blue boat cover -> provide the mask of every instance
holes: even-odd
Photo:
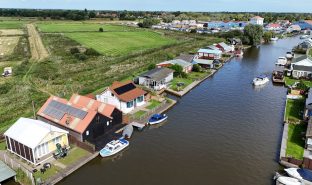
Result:
[[[312,182],[312,171],[311,171],[307,169],[298,169],[297,171],[301,176],[302,178],[308,181]]]
[[[119,139],[119,141],[125,144],[126,143],[128,143],[128,141],[122,138],[123,139]]]
[[[268,76],[264,75],[260,75],[256,78],[266,78]]]

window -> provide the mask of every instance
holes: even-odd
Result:
[[[54,144],[60,143],[61,139],[60,135],[59,137],[54,138],[53,140]]]
[[[86,135],[89,136],[89,131],[86,131]]]
[[[114,97],[114,95],[115,94],[111,93],[111,96]]]
[[[137,98],[137,102],[139,102],[139,103],[143,101],[144,100],[144,96],[141,96]]]
[[[108,122],[110,121],[107,121],[107,125],[108,127],[110,123]]]
[[[127,108],[129,108],[133,107],[133,101],[129,101],[131,102],[127,102]]]

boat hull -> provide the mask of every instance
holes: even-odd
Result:
[[[255,86],[259,86],[264,85],[269,82],[269,79],[267,78],[264,79],[260,81],[258,80],[253,80],[253,85]]]
[[[155,121],[149,121],[148,124],[153,125],[161,123],[167,120],[168,117],[167,116],[163,118],[163,119]]]

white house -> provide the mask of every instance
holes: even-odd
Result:
[[[256,25],[261,25],[262,27],[264,20],[265,19],[259,16],[254,16],[256,17],[252,17],[250,20],[250,23]]]
[[[287,29],[286,31],[289,33],[294,32],[300,32],[301,31],[301,27],[298,25],[290,25]]]
[[[312,60],[308,57],[304,59],[297,62],[291,64],[292,75],[294,79],[295,78],[306,77],[311,76],[312,70]]]
[[[190,73],[192,71],[193,65],[191,62],[193,58],[193,55],[192,58],[190,62],[188,62],[182,59],[179,59],[179,58],[163,62],[162,62],[156,65],[159,67],[171,67],[173,65],[178,65],[182,67],[183,68],[183,72],[188,73]]]
[[[6,140],[7,150],[14,154],[31,163],[36,165],[54,156],[51,154],[56,151],[56,144],[59,144],[63,147],[69,147],[68,138],[68,132],[64,130],[44,122],[37,120],[30,119],[26,118],[21,118],[7,130],[4,135]]]
[[[130,112],[135,109],[135,108],[143,105],[146,103],[145,98],[146,92],[140,88],[136,87],[136,86],[132,81],[122,82],[118,82],[116,81],[102,93],[101,94],[96,96],[96,100],[113,105],[126,114]]]
[[[167,88],[169,84],[169,82],[173,80],[173,73],[174,71],[168,68],[164,68],[156,68],[149,71],[139,76],[139,84],[147,87],[157,91],[160,90]]]

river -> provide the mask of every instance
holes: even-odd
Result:
[[[168,112],[169,118],[167,123],[157,128],[148,128],[141,132],[135,132],[130,142],[130,147],[114,159],[103,159],[98,157],[62,181],[59,185],[70,185],[85,184],[100,185],[104,184],[117,185],[125,184],[140,185],[172,185],[176,184],[183,185],[205,185],[209,184],[236,185],[246,184],[261,185],[272,184],[272,178],[275,171],[279,169],[278,160],[282,128],[282,123],[286,91],[282,86],[276,86],[271,83],[262,88],[255,89],[251,84],[252,79],[259,74],[271,74],[276,60],[279,56],[283,56],[295,45],[299,42],[299,38],[289,38],[280,40],[273,44],[262,45],[258,48],[249,48],[242,59],[237,58],[228,63],[213,76],[202,83],[182,98],[178,100],[178,104]]]

